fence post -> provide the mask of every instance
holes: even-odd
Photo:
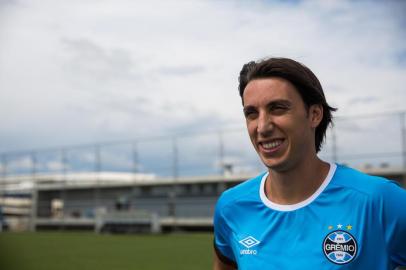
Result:
[[[2,166],[2,175],[0,185],[0,211],[2,211],[4,207],[6,194],[7,194],[6,187],[7,189],[7,178],[6,180],[7,172],[7,156],[6,154],[2,154],[1,158]],[[2,231],[3,227],[2,221],[0,217],[0,232]],[[1,212],[0,214],[1,216]]]
[[[94,208],[93,210],[95,216],[96,212],[100,205],[100,193],[100,182],[99,184],[100,179],[101,165],[100,146],[99,144],[96,144],[94,150],[94,157],[95,165],[94,163],[95,178],[96,184],[95,182],[94,197]]]
[[[61,194],[62,206],[62,218],[65,219],[66,217],[66,210],[67,194],[67,190],[66,192],[67,186],[67,172],[68,160],[66,150],[65,148],[62,148],[61,151],[62,172]]]
[[[176,213],[177,195],[177,191],[178,187],[177,186],[177,182],[179,174],[178,165],[178,151],[177,138],[173,136],[172,141],[172,148],[173,162],[172,166],[173,182],[172,189],[169,193],[169,208],[168,210],[169,214],[173,219],[173,228],[176,229]]]
[[[338,162],[338,156],[337,143],[336,128],[334,127],[332,127],[332,154],[333,162],[336,163]]]
[[[177,139],[175,136],[172,140],[173,150],[173,178],[176,182],[179,175],[179,167],[178,160],[178,148]]]
[[[134,175],[138,173],[139,171],[139,159],[138,150],[138,146],[137,142],[133,142],[132,145],[132,170]]]
[[[30,154],[31,162],[31,170],[32,182],[31,201],[31,214],[30,227],[30,231],[35,231],[36,229],[37,210],[38,204],[38,189],[36,176],[37,170],[36,166],[37,164],[36,154],[34,151]]]
[[[223,177],[225,173],[224,153],[224,147],[223,132],[220,130],[218,134],[219,138],[219,159],[220,173]]]
[[[138,179],[137,175],[140,171],[139,160],[138,146],[138,142],[134,141],[131,145],[132,151],[132,164],[133,180],[132,191],[130,197],[130,208],[134,208],[136,205],[136,198],[138,193],[137,189]]]
[[[7,154],[3,154],[2,157],[2,176],[4,180],[5,180],[5,179],[7,175]]]
[[[403,186],[406,187],[406,122],[405,124],[406,116],[406,112],[404,111],[400,113],[401,129],[401,136],[402,162],[403,177],[402,182],[403,182]]]

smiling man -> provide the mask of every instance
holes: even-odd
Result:
[[[397,266],[406,264],[406,191],[389,180],[371,176],[343,166],[323,161],[317,155],[321,148],[328,127],[332,121],[332,112],[336,110],[329,106],[325,98],[321,84],[311,70],[296,61],[285,58],[272,58],[244,65],[239,78],[239,89],[248,132],[251,142],[268,171],[224,192],[219,199],[215,209],[214,224],[215,237],[214,242],[215,255],[214,270],[232,269],[393,269]]]

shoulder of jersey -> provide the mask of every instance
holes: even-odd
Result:
[[[265,173],[263,173],[253,178],[247,180],[235,186],[224,191],[221,195],[217,203],[223,206],[236,201],[239,200],[248,200],[253,199],[259,196],[259,189],[262,178],[263,177]]]
[[[369,175],[352,168],[347,167],[343,165],[337,165],[337,169],[334,175],[334,181],[331,183],[333,187],[336,186],[347,188],[363,193],[367,195],[375,195],[380,192],[388,186],[398,186],[395,182],[382,177]]]

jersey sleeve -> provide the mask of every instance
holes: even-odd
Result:
[[[402,188],[392,181],[387,181],[382,188],[382,200],[381,200],[383,219],[385,238],[386,239],[393,263],[398,266],[406,266],[406,190]]]
[[[235,257],[232,250],[231,243],[232,234],[231,229],[227,223],[227,221],[224,215],[225,206],[224,203],[224,198],[221,196],[216,205],[214,217],[214,248],[217,255],[220,260],[224,263],[236,267],[236,262]]]

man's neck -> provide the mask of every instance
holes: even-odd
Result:
[[[268,177],[265,184],[265,192],[269,200],[275,203],[289,205],[298,203],[307,199],[318,189],[325,179],[329,171],[329,164],[320,160],[317,156],[315,159],[302,162],[294,168],[294,169],[280,172],[270,169]]]

